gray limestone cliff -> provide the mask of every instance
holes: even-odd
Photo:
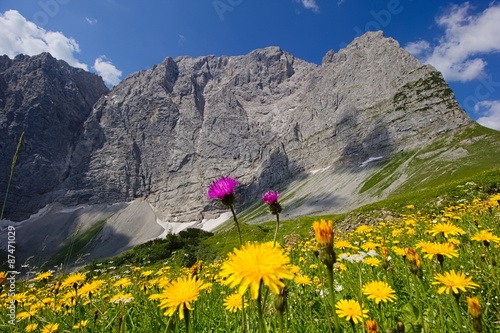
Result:
[[[320,66],[300,60],[276,47],[261,48],[243,56],[228,57],[221,56],[166,58],[162,63],[148,70],[132,74],[97,102],[84,126],[84,131],[70,163],[71,173],[57,189],[57,199],[67,205],[122,202],[138,198],[145,198],[162,220],[177,222],[197,221],[215,216],[218,208],[206,199],[206,190],[211,181],[222,175],[229,175],[241,181],[239,196],[243,202],[255,199],[264,191],[285,184],[301,172],[333,165],[355,167],[371,156],[383,156],[424,145],[440,134],[470,122],[442,77],[432,66],[424,65],[400,47],[394,39],[384,37],[381,32],[371,32],[354,40],[350,45],[336,53],[329,51]]]
[[[438,72],[432,66],[424,65],[400,47],[396,41],[378,32],[368,32],[338,52],[328,51],[320,66],[298,59],[277,47],[259,49],[243,56],[217,56],[168,58],[153,68],[132,74],[109,92],[95,75],[71,68],[46,54],[24,61],[22,56],[13,60],[0,58],[0,130],[2,149],[2,191],[17,136],[22,130],[33,134],[27,138],[11,191],[9,217],[13,219],[24,217],[53,201],[68,205],[128,202],[138,198],[146,200],[160,219],[175,222],[192,222],[216,216],[218,207],[206,199],[206,189],[213,180],[222,175],[229,175],[240,180],[239,197],[243,202],[257,198],[265,191],[285,184],[305,171],[333,166],[355,167],[372,156],[386,156],[428,143],[441,133],[455,129],[471,121],[455,100],[453,93]]]
[[[100,77],[80,69],[73,68],[63,61],[57,60],[47,53],[31,57],[20,55],[12,59],[5,56],[0,56],[0,197],[3,201],[13,159],[20,136],[24,131],[24,142],[18,158],[16,167],[6,205],[6,217],[16,220],[23,219],[57,199],[54,191],[72,171],[70,165],[74,149],[84,129],[83,125],[90,114],[96,101],[108,91]]]

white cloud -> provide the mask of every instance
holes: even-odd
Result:
[[[74,54],[80,52],[79,45],[73,38],[69,38],[60,32],[47,31],[34,23],[26,20],[17,10],[9,10],[4,13],[0,13],[0,31],[3,31],[0,35],[0,54],[5,54],[12,58],[19,54],[34,55],[44,52],[48,52],[56,58],[64,60],[72,66],[88,70],[87,65],[80,62],[75,58]]]
[[[300,2],[306,9],[310,9],[314,12],[319,12],[319,6],[317,5],[315,0],[296,0],[296,2]]]
[[[121,80],[122,71],[119,70],[103,55],[95,60],[93,67],[97,74],[101,76],[107,85],[117,85]]]
[[[406,51],[407,51],[414,55],[419,55],[423,54],[427,52],[431,49],[429,42],[425,41],[420,41],[408,43],[405,47]]]
[[[438,41],[437,45],[433,46],[428,42],[424,41],[409,43],[405,48],[411,53],[418,57],[425,63],[429,63],[441,71],[447,80],[464,82],[472,80],[484,75],[487,62],[480,56],[500,52],[500,35],[499,31],[500,13],[500,5],[491,4],[486,10],[476,15],[470,14],[472,7],[469,2],[459,5],[452,5],[446,13],[436,19],[437,24],[445,29],[444,35]]]
[[[85,20],[91,25],[93,25],[97,23],[98,21],[97,19],[93,18],[91,18],[85,17]]]
[[[183,45],[185,43],[186,39],[186,37],[184,35],[180,34],[178,36],[178,43],[179,45]]]
[[[475,112],[481,115],[483,115],[477,119],[478,123],[482,125],[493,129],[500,130],[500,100],[496,100],[494,101],[481,101],[475,105]]]

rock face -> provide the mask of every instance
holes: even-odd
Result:
[[[301,60],[275,46],[256,50],[244,56],[229,57],[167,58],[158,66],[131,75],[94,103],[106,90],[102,82],[90,74],[73,69],[72,80],[60,76],[51,86],[37,85],[37,89],[47,89],[36,96],[48,96],[38,104],[32,100],[27,108],[13,95],[6,100],[5,94],[14,88],[4,89],[8,71],[19,73],[13,66],[21,60],[1,59],[0,97],[2,110],[17,110],[2,113],[0,134],[10,142],[9,151],[2,149],[3,162],[12,152],[16,137],[30,112],[49,109],[40,115],[34,132],[48,137],[33,137],[23,153],[26,163],[15,171],[25,177],[31,167],[37,167],[36,174],[30,174],[31,190],[20,191],[11,200],[11,219],[34,211],[52,200],[68,205],[126,202],[139,197],[147,200],[162,220],[177,222],[198,221],[216,216],[217,208],[206,199],[206,190],[211,181],[222,175],[229,175],[241,181],[239,199],[255,199],[266,190],[285,184],[301,172],[335,165],[344,167],[355,166],[371,157],[385,156],[428,143],[440,133],[454,129],[471,121],[459,106],[447,84],[433,67],[422,64],[399,46],[397,42],[377,32],[368,32],[338,52],[329,51],[319,66]],[[43,182],[38,181],[42,168],[49,168]],[[33,147],[39,143],[47,154],[39,154]],[[44,68],[61,68],[61,63],[51,59],[52,65]],[[19,94],[26,94],[26,89],[36,89],[25,85]],[[39,61],[51,58],[44,54]],[[32,198],[37,204],[26,203]]]
[[[0,196],[3,201],[12,161],[21,133],[25,133],[23,146],[20,152],[7,201],[6,216],[12,219],[23,219],[58,198],[54,191],[72,171],[70,165],[74,149],[83,130],[83,124],[90,114],[93,106],[98,99],[108,91],[101,78],[93,74],[71,67],[63,61],[58,61],[49,54],[45,53],[34,57],[20,55],[12,60],[5,56],[0,56]]]

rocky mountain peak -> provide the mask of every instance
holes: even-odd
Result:
[[[53,89],[53,102],[68,113],[68,101],[59,99],[54,95],[72,91],[83,99],[71,102],[82,106],[75,117],[57,126],[73,129],[63,153],[39,160],[40,166],[47,167],[55,159],[61,162],[44,189],[37,189],[29,198],[33,203],[20,209],[27,194],[23,192],[11,206],[13,211],[33,212],[49,202],[56,201],[66,205],[116,203],[141,198],[149,203],[160,220],[172,222],[192,222],[216,216],[221,211],[206,198],[205,191],[211,181],[222,175],[230,175],[240,180],[239,195],[243,202],[256,198],[264,191],[286,185],[291,179],[310,170],[328,167],[346,167],[356,169],[362,161],[374,156],[385,156],[429,142],[442,132],[452,130],[470,122],[464,111],[460,109],[448,85],[434,68],[422,64],[399,46],[397,42],[379,32],[368,32],[337,52],[330,51],[325,55],[321,66],[301,60],[275,46],[259,49],[242,56],[217,56],[167,58],[153,68],[132,74],[109,92],[90,74],[73,69],[64,84]],[[35,108],[33,103],[25,108],[9,108],[24,117]],[[15,123],[7,116],[1,121],[2,133]],[[54,138],[42,139],[44,149],[52,151]],[[43,117],[50,119],[59,116],[44,110]],[[52,78],[62,74],[62,69],[55,69]],[[12,95],[12,87],[1,91]],[[8,141],[14,146],[15,139],[12,134]],[[0,60],[0,68],[5,67],[6,60]],[[23,159],[35,154],[31,149]]]

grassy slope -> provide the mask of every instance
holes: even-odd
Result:
[[[488,129],[474,123],[458,131],[444,134],[431,145],[420,150],[400,153],[380,166],[365,182],[360,188],[359,192],[366,192],[378,197],[385,191],[391,190],[385,199],[355,209],[348,214],[317,216],[303,216],[280,222],[279,239],[294,233],[304,235],[310,233],[312,221],[320,219],[331,219],[347,228],[348,224],[371,223],[384,212],[398,214],[405,213],[405,206],[411,204],[421,210],[432,212],[459,198],[469,199],[490,193],[500,192],[500,132]],[[274,216],[270,215],[267,223],[251,224],[252,218],[266,213],[266,205],[258,202],[238,215],[241,227],[243,241],[272,241],[276,224]],[[230,220],[216,230],[214,236],[198,240],[203,247],[210,249],[210,257],[217,256],[222,257],[239,245],[234,221]],[[133,263],[136,251],[137,257],[142,255],[140,251],[133,249],[121,255],[130,257]],[[164,246],[160,240],[147,246]],[[397,188],[390,188],[402,179],[406,179]],[[209,259],[202,256],[198,259]],[[175,263],[175,257],[170,260]]]
[[[319,219],[331,219],[343,224],[363,223],[386,210],[396,213],[404,213],[406,205],[412,204],[422,210],[437,210],[457,198],[472,199],[473,196],[480,196],[485,193],[500,192],[500,132],[473,123],[455,132],[442,134],[433,144],[418,151],[407,151],[399,153],[379,167],[378,171],[372,174],[359,189],[360,193],[367,192],[375,196],[381,195],[384,191],[391,190],[386,199],[354,209],[349,214],[318,216],[304,216],[281,222],[279,234],[281,239],[290,233],[306,234],[310,231],[312,222]],[[276,221],[269,215],[269,221],[258,225],[246,225],[252,217],[261,215],[266,210],[266,205],[258,203],[238,215],[242,226],[243,240],[268,241],[272,240]],[[216,231],[215,236],[205,240],[209,245],[217,249],[218,254],[223,255],[238,245],[236,231],[232,220]],[[390,187],[402,177],[406,180],[396,188]]]
[[[392,185],[399,177],[406,177],[405,181],[389,195],[399,195],[421,189],[435,187],[453,181],[471,177],[485,171],[500,168],[500,132],[473,123],[468,126],[451,133],[445,133],[431,145],[418,151],[403,152],[395,156],[384,164],[381,169],[370,177],[363,185],[359,192],[371,191],[375,195],[379,194]]]

